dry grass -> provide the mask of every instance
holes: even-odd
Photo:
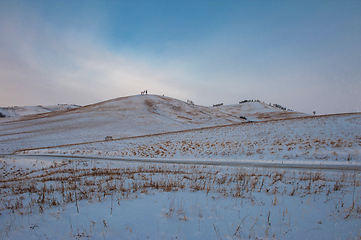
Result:
[[[353,187],[359,189],[360,183],[355,173],[338,175],[334,177],[327,177],[321,172],[293,172],[252,169],[240,169],[236,168],[228,169],[217,167],[211,167],[188,165],[149,164],[137,165],[127,164],[116,167],[109,166],[105,167],[100,167],[93,162],[68,160],[60,163],[55,163],[49,167],[36,170],[19,170],[14,168],[1,174],[0,181],[0,194],[1,198],[0,211],[8,209],[30,215],[34,211],[43,211],[54,206],[64,206],[70,203],[76,203],[81,200],[86,200],[90,202],[96,201],[100,202],[110,196],[119,204],[122,199],[136,198],[140,194],[145,194],[157,191],[169,192],[174,191],[202,191],[207,193],[217,193],[221,197],[228,197],[252,199],[255,193],[263,192],[268,195],[273,195],[272,204],[277,205],[282,196],[302,197],[314,194],[324,194],[331,197],[334,192],[341,192],[345,194]],[[356,200],[350,213],[360,217],[360,205]],[[179,213],[180,218],[186,222],[186,217]],[[2,166],[9,166],[4,161]],[[2,167],[2,173],[6,171]]]
[[[234,158],[253,157],[262,158],[263,155],[271,154],[280,158],[289,159],[297,159],[300,154],[305,159],[324,159],[345,160],[349,161],[358,159],[357,155],[349,153],[347,154],[342,152],[353,151],[354,142],[349,140],[342,139],[338,139],[334,141],[329,139],[311,138],[273,139],[251,141],[247,139],[241,139],[233,141],[219,140],[206,140],[202,139],[196,140],[161,140],[155,143],[150,143],[141,145],[125,147],[119,149],[115,144],[113,148],[99,151],[91,148],[82,150],[78,149],[62,151],[57,149],[50,150],[46,153],[65,153],[87,155],[117,156],[122,157],[162,158],[167,158],[176,156],[185,157],[205,157],[210,158],[218,156]],[[32,153],[37,153],[37,151],[32,151]]]

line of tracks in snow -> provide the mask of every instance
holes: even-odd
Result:
[[[132,163],[149,163],[172,164],[202,165],[219,166],[242,167],[268,168],[289,169],[318,170],[354,171],[361,172],[361,164],[337,163],[333,164],[317,162],[313,163],[309,161],[296,161],[266,160],[223,160],[201,159],[195,159],[191,160],[185,159],[167,159],[145,158],[131,158],[113,157],[95,156],[73,155],[67,155],[63,154],[59,155],[53,154],[22,154],[20,155],[4,155],[0,157],[5,158],[30,159],[28,158],[37,159],[73,159],[96,160],[118,161]]]

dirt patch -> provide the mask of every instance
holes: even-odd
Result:
[[[193,120],[190,118],[189,118],[182,116],[177,116],[177,118],[185,119],[191,121]]]
[[[143,101],[145,102],[144,103],[147,108],[148,111],[154,113],[156,112],[156,105],[154,101],[147,99]]]

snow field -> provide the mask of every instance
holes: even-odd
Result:
[[[204,129],[136,138],[79,145],[27,151],[21,151],[27,154],[63,154],[86,155],[122,157],[153,158],[198,159],[262,159],[266,160],[281,159],[285,161],[292,160],[304,161],[303,160],[351,162],[360,162],[361,138],[361,118],[359,114],[345,116],[333,116],[314,118],[271,121]]]
[[[308,171],[186,165],[125,163],[106,161],[67,160],[59,161],[20,159],[15,157],[4,158],[1,162],[0,197],[1,238],[69,239],[178,239],[242,239],[246,238],[307,239],[333,238],[350,239],[360,237],[361,197],[360,172]]]

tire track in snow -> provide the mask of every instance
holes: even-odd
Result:
[[[251,167],[270,168],[293,169],[325,170],[357,171],[361,171],[361,164],[341,164],[339,163],[331,164],[316,162],[318,163],[312,163],[301,161],[297,161],[285,163],[284,161],[278,160],[233,160],[220,160],[204,159],[200,160],[196,159],[192,160],[182,159],[166,159],[144,158],[104,157],[100,156],[67,155],[65,154],[60,155],[52,154],[24,154],[20,155],[4,155],[0,157],[30,158],[51,158],[70,159],[68,158],[77,159],[100,160],[131,162],[152,163],[175,164],[205,165],[225,166],[238,167]]]

